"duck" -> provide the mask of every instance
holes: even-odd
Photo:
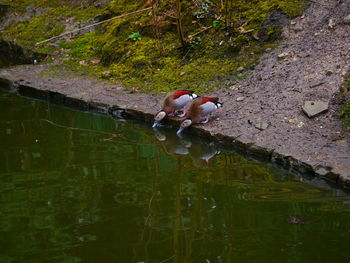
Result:
[[[168,116],[169,117],[173,117],[175,116],[183,118],[186,114],[186,105],[191,102],[196,98],[198,97],[193,91],[189,90],[178,90],[168,94],[164,100],[163,106],[161,110],[155,114],[153,128],[158,127],[163,119]]]
[[[154,129],[154,133],[155,137],[163,148],[165,153],[169,155],[176,156],[184,156],[188,155],[192,160],[194,165],[200,167],[210,166],[210,160],[222,152],[217,148],[214,143],[208,143],[208,142],[193,138],[186,134],[178,136],[170,130]]]
[[[219,98],[217,97],[200,97],[192,102],[188,111],[186,115],[186,119],[181,122],[180,127],[177,132],[179,136],[183,130],[193,124],[200,123],[207,123],[211,114],[212,113],[216,110],[222,107],[223,103],[219,102]]]

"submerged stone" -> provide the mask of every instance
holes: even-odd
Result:
[[[305,101],[305,102],[302,108],[305,114],[310,118],[314,117],[324,112],[328,111],[328,102],[320,101]]]

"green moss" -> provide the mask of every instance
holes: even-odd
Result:
[[[178,37],[176,33],[168,29],[164,31],[160,40],[164,53],[160,55],[157,41],[154,37],[153,30],[149,31],[147,25],[152,21],[148,13],[114,20],[103,26],[102,31],[95,35],[91,34],[85,37],[81,37],[64,47],[71,49],[68,54],[74,59],[86,60],[90,57],[96,56],[102,59],[104,67],[96,65],[94,74],[113,81],[122,81],[125,86],[137,90],[159,93],[181,88],[189,88],[201,93],[210,91],[221,86],[229,86],[239,79],[244,77],[257,60],[262,52],[268,47],[273,47],[281,32],[280,26],[270,25],[266,30],[265,43],[255,40],[253,34],[258,35],[273,10],[278,9],[290,16],[294,16],[300,13],[305,4],[299,0],[285,1],[270,0],[256,1],[234,1],[232,20],[234,27],[231,31],[215,28],[197,36],[200,41],[189,41],[190,45],[185,49],[179,49]],[[128,1],[111,1],[104,13],[110,16],[128,12],[135,10],[139,5],[139,1]],[[187,35],[196,34],[199,29],[197,23],[190,22],[185,29]],[[128,36],[133,32],[140,32],[142,39],[138,41],[132,41]],[[202,24],[212,25],[214,19],[207,19],[198,21]],[[237,72],[237,68],[243,68],[243,72]],[[188,18],[193,19],[192,14],[188,13]],[[244,28],[238,28],[240,24],[244,24]],[[169,6],[165,3],[160,9]],[[242,29],[249,33],[241,32]]]
[[[81,8],[83,9],[87,9],[88,12],[93,10],[94,9],[93,5],[95,1],[92,0],[88,1],[77,1],[74,5],[74,1],[68,0],[16,0],[2,0],[1,2],[5,3],[10,5],[12,9],[18,13],[23,13],[29,8],[33,9],[42,8],[55,8],[64,6],[68,6],[77,10],[77,9]],[[76,12],[73,9],[72,12]]]
[[[44,1],[42,0],[7,0],[2,0],[1,2],[5,3],[10,5],[12,9],[16,10],[16,12],[24,12],[29,5],[33,5],[35,6]]]
[[[78,60],[86,60],[94,58],[95,53],[95,49],[93,43],[93,41],[96,37],[96,32],[90,32],[75,39],[71,41],[62,43],[61,46],[64,49],[68,49],[68,55]]]
[[[16,41],[19,45],[30,48],[33,48],[37,42],[42,41],[52,36],[60,34],[64,30],[65,26],[61,23],[59,23],[59,18],[57,18],[55,13],[51,12],[48,12],[43,15],[36,17],[32,19],[27,22],[23,22],[16,25],[15,27],[11,28],[4,32],[4,37],[10,39],[16,39]]]
[[[150,12],[146,12],[113,20],[100,26],[98,31],[81,36],[70,42],[62,41],[59,47],[66,50],[63,66],[114,81],[122,81],[125,86],[137,90],[156,93],[181,88],[189,88],[201,93],[210,91],[218,87],[230,86],[239,79],[245,77],[250,68],[254,65],[266,48],[275,46],[281,32],[281,27],[269,22],[270,15],[277,9],[291,17],[300,15],[307,2],[303,0],[241,0],[233,1],[232,12],[230,16],[229,27],[225,29],[225,15],[220,1],[211,1],[203,14],[191,1],[183,1],[183,29],[186,43],[186,47],[181,48],[177,34],[176,21],[172,18],[175,14],[174,1],[161,1],[158,9],[160,40],[155,37],[153,21]],[[27,47],[37,42],[58,34],[65,29],[63,25],[65,20],[72,17],[77,21],[85,21],[97,15],[103,18],[109,18],[144,8],[144,1],[134,0],[113,0],[108,2],[105,9],[98,9],[88,6],[72,6],[68,0],[52,1],[38,0],[34,3],[51,7],[51,10],[25,23],[20,24],[5,33]],[[23,0],[16,3],[18,9],[26,5],[29,1]],[[139,32],[140,36],[136,41],[129,37],[134,32]],[[96,64],[90,63],[94,59],[101,59],[101,63]],[[50,45],[45,45],[41,50],[50,50]],[[219,26],[210,28],[214,23]],[[162,47],[162,52],[159,48],[160,43]]]
[[[4,38],[17,41],[16,43],[26,48],[34,49],[44,53],[57,49],[57,45],[52,45],[49,43],[39,46],[35,46],[36,43],[50,38],[51,37],[61,34],[65,29],[65,20],[72,19],[76,22],[83,22],[92,18],[97,15],[99,8],[91,7],[88,8],[83,6],[79,8],[73,8],[69,5],[61,5],[56,1],[35,1],[30,3],[32,5],[36,4],[40,6],[45,6],[51,2],[50,6],[54,6],[54,2],[57,7],[53,7],[44,13],[29,20],[18,24],[5,30],[2,34]],[[17,3],[10,3],[14,7],[16,11],[28,5],[28,1],[14,1]]]
[[[305,0],[283,0],[281,1],[277,1],[278,3],[278,8],[280,8],[285,14],[291,18],[293,18],[301,15],[304,9],[308,6],[308,2]]]

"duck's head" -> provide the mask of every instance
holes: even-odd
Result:
[[[192,120],[188,118],[181,122],[180,127],[177,132],[178,135],[180,135],[182,131],[186,128],[187,128],[192,124]]]
[[[218,101],[215,103],[217,109],[223,106],[223,103]]]
[[[160,125],[160,121],[164,119],[166,116],[167,115],[165,111],[162,110],[160,111],[155,115],[154,119],[154,123],[152,127],[155,128],[159,126]]]
[[[191,92],[189,95],[192,99],[193,100],[197,98],[199,96],[197,95],[192,91]]]

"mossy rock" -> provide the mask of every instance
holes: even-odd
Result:
[[[10,7],[10,5],[2,2],[0,2],[0,12],[4,10],[8,10]]]
[[[29,64],[34,62],[34,60],[35,60],[39,61],[45,57],[45,54],[38,53],[27,49],[24,49],[21,47],[12,42],[1,39],[0,40],[0,59],[2,63],[0,63],[4,66],[6,66],[18,64]]]
[[[1,20],[1,16],[4,16],[9,9],[10,7],[11,6],[5,3],[0,2],[0,22]]]

